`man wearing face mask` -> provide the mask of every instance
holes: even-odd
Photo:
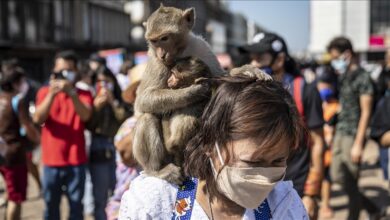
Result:
[[[364,207],[370,214],[370,219],[378,219],[378,208],[367,198],[363,194],[359,193],[358,182],[360,166],[359,166],[362,156],[365,143],[367,129],[372,110],[374,89],[369,74],[362,69],[358,64],[351,42],[346,37],[337,37],[330,42],[327,49],[330,54],[332,59],[331,64],[339,76],[339,99],[341,106],[341,110],[338,116],[338,121],[336,127],[336,134],[333,142],[332,155],[332,162],[330,171],[333,182],[340,184],[347,194],[349,199],[348,207],[349,211],[348,219],[352,220],[359,219],[360,207]]]
[[[85,165],[87,158],[85,148],[84,132],[85,122],[91,117],[93,100],[90,92],[83,90],[75,89],[75,85],[77,77],[77,56],[71,51],[65,51],[57,54],[52,75],[50,77],[49,85],[41,88],[38,92],[36,100],[37,107],[33,119],[36,123],[42,125],[42,133],[41,140],[42,146],[43,178],[44,198],[46,206],[44,217],[46,219],[54,220],[61,219],[59,209],[62,194],[65,193],[68,198],[70,208],[69,219],[79,220],[83,219],[83,207],[81,202],[84,194],[85,172]]]
[[[253,39],[251,44],[241,47],[240,50],[250,54],[251,58],[251,64],[263,70],[272,76],[274,79],[283,83],[293,97],[302,119],[304,120],[305,124],[309,131],[311,141],[309,144],[308,137],[302,137],[300,148],[291,154],[285,178],[294,181],[294,187],[302,198],[309,215],[314,220],[317,215],[317,205],[315,199],[320,193],[323,170],[323,126],[324,122],[323,118],[322,101],[315,84],[310,84],[306,82],[304,78],[300,76],[294,60],[289,55],[286,43],[281,37],[273,33],[258,33]]]

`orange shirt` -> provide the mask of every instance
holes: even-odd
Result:
[[[63,166],[80,165],[86,163],[87,159],[85,145],[84,131],[85,127],[84,123],[76,112],[71,98],[65,92],[61,92],[56,95],[51,106],[50,112],[48,117],[42,128],[41,136],[42,156],[43,164],[47,166]],[[78,96],[81,102],[89,106],[92,106],[93,100],[91,93],[87,91],[77,90]],[[40,89],[37,94],[36,103],[38,105],[43,101],[48,92],[49,87],[46,86]]]

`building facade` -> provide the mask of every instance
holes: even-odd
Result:
[[[357,52],[361,55],[362,60],[375,61],[373,60],[383,59],[383,54],[386,48],[390,47],[390,1],[376,0],[346,1],[318,1],[312,0],[310,3],[310,36],[309,53],[318,54],[325,52],[327,45],[331,39],[337,36],[345,36],[351,39]]]
[[[123,5],[125,3],[118,1],[110,1],[88,0],[81,1],[59,0],[54,1],[50,0],[1,0],[0,3],[0,59],[4,59],[16,56],[29,75],[36,80],[43,82],[50,73],[54,54],[59,50],[68,49],[72,49],[78,52],[82,57],[86,57],[92,52],[101,49],[107,48],[126,47],[130,46],[129,30],[131,26],[128,14],[124,12]]]

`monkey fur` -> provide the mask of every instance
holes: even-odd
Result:
[[[171,7],[160,6],[147,20],[145,25],[146,29],[145,36],[149,46],[148,53],[149,57],[146,68],[137,91],[137,97],[135,101],[135,111],[140,113],[134,133],[133,149],[134,157],[143,168],[146,174],[161,178],[173,183],[180,184],[183,179],[181,168],[181,164],[174,163],[176,155],[183,152],[172,152],[176,147],[167,148],[164,139],[165,133],[169,133],[163,124],[169,123],[169,120],[162,120],[168,116],[173,112],[179,109],[187,109],[183,114],[200,115],[203,109],[189,107],[198,102],[207,101],[211,92],[208,83],[201,83],[193,84],[187,87],[176,89],[170,89],[168,86],[168,80],[171,74],[171,69],[175,64],[176,60],[185,57],[195,57],[201,60],[207,65],[211,72],[212,76],[219,76],[225,74],[208,44],[200,37],[193,34],[191,30],[195,21],[195,12],[194,8],[183,10]],[[187,130],[191,130],[193,126],[196,128],[192,121],[188,121],[184,118],[181,126],[188,126]],[[174,141],[170,141],[170,146],[174,145]],[[183,137],[184,140],[190,137]]]
[[[165,143],[168,153],[174,156],[174,160],[175,164],[180,165],[183,163],[183,148],[196,133],[199,127],[199,119],[209,99],[205,99],[190,106],[176,110],[169,115],[163,117],[163,130]],[[178,89],[188,87],[201,80],[206,80],[211,77],[212,74],[206,64],[199,59],[192,57],[188,57],[176,61],[176,65],[171,69],[171,75],[168,80],[168,87],[172,89]]]

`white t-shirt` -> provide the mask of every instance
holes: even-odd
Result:
[[[178,189],[176,185],[171,184],[164,180],[155,177],[147,176],[146,174],[142,174],[135,179],[134,179],[128,191],[126,191],[122,198],[120,207],[119,220],[171,220]],[[273,219],[290,220],[294,220],[309,219],[300,198],[295,190],[293,189],[291,181],[285,181],[277,184],[267,198]],[[210,220],[200,205],[195,200],[192,212],[191,219],[198,220]],[[255,220],[254,211],[247,209],[242,219],[245,220]]]

